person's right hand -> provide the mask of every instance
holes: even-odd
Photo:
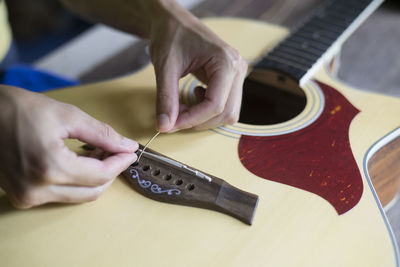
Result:
[[[223,125],[236,123],[239,118],[242,99],[243,83],[247,73],[247,64],[238,51],[226,43],[189,12],[173,0],[153,1],[153,8],[160,11],[152,13],[152,23],[150,41],[150,53],[155,72],[157,85],[157,104],[156,108],[157,118],[157,129],[162,132],[171,132],[191,128],[198,130],[210,129]],[[196,87],[195,92],[197,103],[191,106],[179,102],[179,79],[190,73],[197,77],[205,85]]]
[[[15,207],[24,209],[50,202],[78,203],[94,200],[107,189],[118,175],[136,160],[137,142],[131,140],[121,136],[108,125],[98,121],[74,106],[53,100],[43,95],[12,87],[0,85],[0,185],[7,194],[10,201]],[[75,138],[112,154],[103,160],[87,157],[79,156],[66,147],[63,140],[69,138]]]

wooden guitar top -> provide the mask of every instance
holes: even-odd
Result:
[[[302,86],[308,101],[303,112],[291,120],[274,125],[258,126],[239,123],[234,125],[201,132],[189,131],[161,135],[150,145],[153,150],[224,180],[239,188],[259,196],[258,208],[251,227],[231,217],[209,210],[157,202],[140,195],[121,179],[117,179],[107,192],[94,202],[77,205],[49,205],[25,211],[14,210],[7,202],[4,194],[0,192],[0,257],[3,266],[243,266],[398,266],[398,255],[395,241],[384,213],[368,176],[367,165],[369,159],[378,148],[400,136],[400,99],[363,92],[352,88],[332,78],[324,68],[320,68],[309,82]],[[358,111],[351,120],[348,131],[349,144],[363,190],[358,197],[358,201],[340,212],[326,199],[310,191],[257,176],[245,167],[239,156],[238,146],[241,135],[255,135],[274,136],[307,128],[318,119],[324,108],[325,101],[319,83],[327,85],[345,98]],[[152,66],[148,66],[139,73],[109,81],[49,92],[48,96],[77,106],[96,118],[109,124],[122,134],[144,143],[154,134],[155,122],[155,79]],[[272,25],[242,19],[209,19],[204,22],[243,55],[249,62],[253,62],[287,35],[286,29]],[[193,77],[186,77],[181,84],[183,97],[190,98],[190,88],[195,82]],[[72,141],[68,144],[76,150],[81,144]]]

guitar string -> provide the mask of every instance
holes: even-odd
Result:
[[[142,155],[145,151],[146,149],[149,145],[160,133],[158,130],[157,133],[146,143],[139,156],[137,161],[139,164]]]

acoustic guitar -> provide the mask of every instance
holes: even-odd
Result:
[[[339,81],[329,73],[328,62],[344,40],[381,2],[374,0],[337,0],[328,2],[291,34],[285,28],[255,21],[231,18],[205,19],[204,23],[235,48],[252,64],[252,69],[245,83],[242,112],[238,123],[205,131],[184,131],[172,134],[162,134],[150,145],[153,151],[205,173],[225,180],[236,187],[260,197],[251,225],[216,211],[155,201],[132,189],[125,177],[116,180],[109,190],[96,201],[77,205],[48,205],[24,211],[11,208],[2,192],[0,206],[0,255],[2,266],[271,266],[400,266],[396,242],[371,180],[370,166],[382,165],[390,151],[397,151],[400,133],[400,99],[361,91]],[[147,66],[138,73],[109,81],[49,92],[48,96],[77,106],[98,119],[107,123],[123,134],[144,143],[154,134],[155,116],[155,79],[152,66]],[[193,101],[193,88],[199,83],[194,77],[188,76],[181,80],[181,97],[188,102]],[[170,188],[195,191],[198,187],[190,187],[184,179],[178,184],[171,179]],[[79,151],[81,143],[70,141],[68,145]],[[384,192],[387,204],[395,194]],[[131,179],[139,177],[133,170]],[[386,182],[396,184],[396,180]]]

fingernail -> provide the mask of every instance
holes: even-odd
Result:
[[[137,142],[125,137],[123,137],[122,142],[122,146],[125,148],[130,150],[131,151],[136,151],[138,147],[138,143]]]
[[[169,116],[166,114],[159,114],[157,118],[158,124],[158,130],[161,131],[165,131],[169,129],[170,119],[169,121]]]

